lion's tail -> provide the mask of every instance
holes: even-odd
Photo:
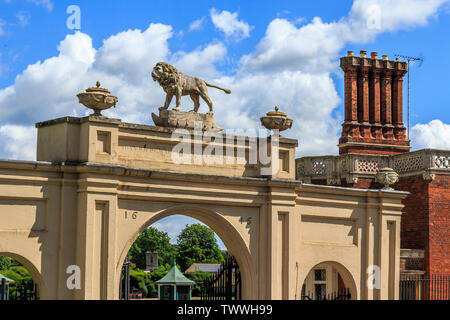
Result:
[[[205,84],[209,87],[217,88],[218,89],[223,90],[226,94],[230,94],[231,92],[231,90],[229,89],[223,88],[209,83],[205,81]]]

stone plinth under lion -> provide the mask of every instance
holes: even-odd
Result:
[[[152,118],[156,126],[181,128],[192,129],[197,128],[196,124],[199,124],[201,130],[215,130],[220,131],[224,129],[215,125],[214,117],[214,113],[210,112],[203,114],[197,113],[192,111],[188,112],[179,111],[160,108],[158,116],[152,112]]]

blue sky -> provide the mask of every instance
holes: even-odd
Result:
[[[150,72],[156,62],[163,60],[172,63],[185,73],[201,77],[232,89],[230,97],[212,90],[210,94],[216,106],[216,118],[222,127],[234,128],[236,124],[245,129],[258,127],[258,118],[276,105],[294,119],[294,127],[285,134],[299,140],[298,156],[308,155],[335,154],[343,115],[343,75],[338,66],[339,57],[351,49],[356,53],[363,49],[389,55],[393,60],[395,53],[412,56],[423,56],[425,60],[421,66],[413,65],[411,75],[411,137],[414,150],[427,147],[450,149],[450,100],[448,75],[450,71],[450,4],[445,0],[244,1],[130,1],[0,0],[0,158],[35,160],[35,122],[68,115],[82,116],[88,113],[77,101],[75,94],[99,81],[119,97],[119,107],[105,114],[127,121],[151,124],[150,113],[163,104],[163,91],[150,79]],[[65,24],[70,15],[66,11],[70,5],[77,5],[81,11],[81,30],[69,30]],[[183,99],[186,109],[190,109],[189,101]]]

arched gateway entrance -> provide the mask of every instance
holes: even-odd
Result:
[[[116,119],[90,116],[82,118],[66,117],[36,124],[38,132],[37,162],[0,161],[0,252],[12,252],[27,258],[40,276],[41,299],[118,299],[121,267],[130,246],[144,229],[161,218],[175,214],[189,215],[208,225],[219,235],[238,262],[242,275],[242,298],[247,299],[299,299],[301,287],[310,270],[318,263],[332,261],[345,266],[355,283],[355,299],[385,299],[398,297],[400,215],[405,192],[357,189],[312,185],[296,180],[295,163],[296,140],[280,137],[278,146],[272,146],[272,139],[267,141],[274,160],[278,162],[278,170],[264,170],[267,166],[250,162],[255,139],[248,137],[229,136],[216,132],[215,136],[222,139],[221,152],[214,153],[212,162],[201,157],[185,164],[173,160],[173,147],[179,142],[170,128],[124,123]],[[367,288],[367,269],[374,265],[380,268],[380,288]],[[198,145],[203,152],[210,147],[207,140]],[[226,154],[224,162],[216,158]],[[194,133],[187,133],[193,139]]]
[[[133,233],[130,239],[126,242],[117,262],[117,279],[120,279],[120,275],[122,271],[122,264],[130,248],[139,235],[147,228],[158,221],[166,217],[173,215],[183,215],[191,217],[202,222],[211,228],[223,241],[230,255],[234,256],[239,266],[241,274],[242,287],[243,297],[252,297],[258,289],[254,287],[257,282],[255,269],[250,252],[243,238],[230,222],[225,219],[220,213],[214,212],[207,208],[198,206],[176,205],[176,206],[166,209],[153,215],[139,228],[137,232]]]

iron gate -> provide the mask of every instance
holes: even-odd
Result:
[[[218,272],[214,273],[211,277],[203,282],[201,286],[201,300],[241,300],[242,296],[241,280],[241,276],[238,265],[234,257],[230,256],[227,256],[224,263],[221,266]]]
[[[39,300],[39,297],[37,285],[34,283],[30,283],[32,284],[16,286],[15,287],[11,286],[10,289],[11,291],[9,295],[8,300],[18,301],[33,300]]]
[[[121,277],[119,289],[119,299],[122,300],[129,300],[130,292],[130,264],[129,257],[127,256],[122,267]]]

